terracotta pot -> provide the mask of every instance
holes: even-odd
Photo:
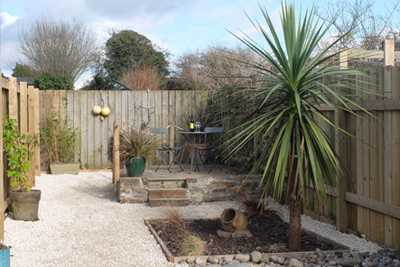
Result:
[[[239,230],[246,230],[248,225],[247,217],[241,212],[234,209],[227,209],[225,210],[224,210],[221,216],[221,219],[222,225],[225,231],[232,232]]]

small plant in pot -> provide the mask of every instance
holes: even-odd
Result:
[[[36,189],[31,191],[31,186],[26,184],[27,180],[27,174],[30,169],[31,163],[29,160],[33,155],[33,150],[38,142],[37,137],[27,134],[20,135],[16,120],[7,118],[5,124],[3,127],[3,147],[8,161],[7,175],[10,179],[10,184],[12,188],[10,193],[11,205],[13,212],[13,218],[17,220],[34,221],[38,220],[38,208],[41,195],[41,191]]]
[[[10,247],[4,244],[2,240],[0,240],[0,266],[5,267],[10,267]]]
[[[69,126],[69,120],[67,116],[64,120],[61,115],[53,112],[47,112],[45,115],[45,121],[44,126],[40,129],[40,133],[42,148],[50,163],[50,169],[52,174],[79,174],[80,164],[75,161],[75,152],[79,150],[81,141],[80,136],[80,131],[78,127],[74,128]]]
[[[151,133],[148,129],[142,130],[138,130],[128,126],[128,129],[121,132],[120,135],[120,158],[121,162],[125,163],[127,171],[129,177],[140,177],[144,174],[146,160],[155,160],[155,153],[157,146],[157,135]]]

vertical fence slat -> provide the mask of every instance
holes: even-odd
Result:
[[[98,101],[95,101],[95,91],[88,91],[87,98],[88,96],[87,100],[88,106],[85,112],[87,117],[87,131],[88,157],[87,164],[88,162],[88,169],[94,169],[95,167],[95,140],[94,135],[95,125],[94,116],[92,112],[92,109],[96,103],[97,106]]]
[[[113,175],[114,191],[117,191],[117,184],[120,177],[120,170],[119,151],[119,123],[118,121],[114,121],[113,126]]]
[[[94,161],[94,169],[101,169],[102,155],[102,144],[101,137],[102,129],[104,121],[102,123],[100,115],[94,116],[92,111],[91,113],[92,115],[91,120],[95,121],[94,122],[93,134],[94,144],[94,151],[93,155]],[[101,97],[101,92],[97,89],[94,93],[94,105],[98,105],[100,103]]]
[[[5,187],[5,181],[3,165],[3,152],[0,152],[0,240],[4,240],[4,216],[5,210],[4,203],[6,198]],[[0,108],[0,120],[1,124],[0,131],[0,148],[3,148],[3,107],[4,109],[3,102],[4,104],[3,99],[5,95],[3,95],[3,90],[1,90],[0,99],[0,104],[2,105]],[[0,71],[1,73],[1,69],[0,67]],[[3,78],[1,78],[2,82]]]
[[[18,121],[18,112],[17,85],[17,81],[15,77],[9,77],[9,94],[8,98],[9,104],[9,111],[8,109],[10,119],[14,119]]]
[[[81,94],[81,110],[80,114],[81,118],[80,123],[81,121],[80,129],[81,127],[81,157],[83,168],[89,169],[88,162],[88,146],[87,148],[88,140],[88,130],[87,132],[88,120],[87,111],[89,107],[87,106],[88,96],[87,98],[88,92],[86,91],[82,91]]]

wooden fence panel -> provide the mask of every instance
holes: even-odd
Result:
[[[26,83],[17,84],[16,78],[12,77],[7,79],[1,77],[1,83],[2,85],[0,99],[0,119],[1,123],[0,132],[0,147],[3,148],[3,127],[7,115],[12,119],[16,119],[18,122],[18,126],[21,134],[26,134],[28,133],[34,135],[38,134],[38,129],[39,125],[34,124],[39,122],[39,91],[30,86],[28,88]],[[10,180],[7,176],[7,159],[4,153],[0,152],[0,240],[4,240],[4,217],[5,211],[10,203],[9,194],[11,189]],[[41,170],[37,167],[40,165],[40,153],[38,152],[39,146],[34,148],[34,153],[33,157],[29,159],[32,165],[31,170],[27,175],[27,184],[31,186],[35,186],[35,170]]]

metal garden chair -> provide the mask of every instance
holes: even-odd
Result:
[[[214,167],[216,163],[218,163],[219,169],[222,170],[221,167],[219,159],[218,159],[220,151],[220,146],[222,145],[223,127],[206,127],[204,130],[205,134],[204,141],[204,146],[194,146],[195,152],[198,156],[198,162],[199,160],[202,166],[207,172],[211,172]],[[206,152],[204,151],[210,151],[212,156],[213,162],[213,163],[210,170],[206,168],[201,156]],[[209,136],[213,134],[219,134],[219,137],[216,143],[210,145],[210,146],[206,147],[207,139],[208,135]],[[198,170],[198,166],[197,164],[197,168]]]
[[[157,148],[157,151],[161,158],[161,159],[158,166],[155,171],[156,173],[163,161],[166,165],[168,171],[171,172],[170,167],[176,162],[178,162],[180,168],[179,172],[184,170],[181,165],[179,161],[177,161],[177,159],[184,147],[185,146],[173,146],[171,147],[169,143],[168,133],[168,129],[165,127],[161,127],[163,128],[152,128],[152,132],[156,134],[161,134],[159,135],[165,134],[166,142],[167,146],[162,146]],[[169,154],[169,152],[172,152],[173,158],[171,165],[167,163],[166,159]]]

